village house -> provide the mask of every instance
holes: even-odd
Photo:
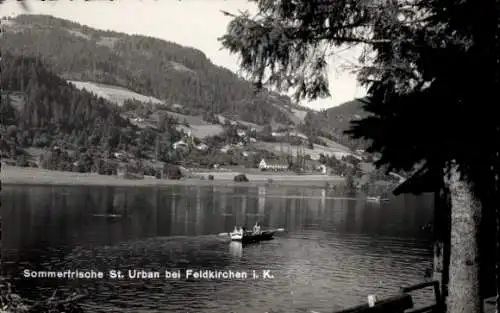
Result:
[[[289,168],[289,164],[286,164],[282,162],[268,163],[263,159],[262,159],[258,166],[258,168],[262,171],[270,170],[273,171],[287,171]]]
[[[187,147],[187,143],[185,141],[181,140],[179,141],[178,141],[173,144],[173,148],[177,150],[178,149]]]
[[[231,145],[226,145],[219,150],[223,153],[227,153],[232,149]]]
[[[305,135],[296,131],[294,132],[290,132],[289,135],[291,137],[299,138],[305,140],[309,139],[307,138],[309,137]]]
[[[284,137],[288,136],[291,138],[298,138],[303,140],[307,140],[308,138],[307,136],[296,131],[292,131],[294,132],[273,132],[270,134],[274,137]]]
[[[339,151],[335,151],[337,152],[333,152],[332,155],[339,160],[340,160],[344,157],[351,156],[361,161],[363,160],[363,158],[359,156],[349,152]]]
[[[196,148],[197,150],[202,151],[207,151],[209,147],[207,147],[209,146],[203,143],[202,143],[196,146]]]
[[[237,135],[240,137],[242,137],[246,136],[246,131],[242,129],[238,129],[237,131]]]
[[[327,173],[327,167],[323,164],[321,164],[318,166],[318,170],[324,175],[328,174]]]
[[[112,154],[114,158],[124,162],[128,159],[131,158],[133,158],[133,156],[126,152],[122,151],[120,152],[116,152]]]
[[[139,123],[144,122],[144,118],[138,117],[134,118],[132,118],[131,121],[135,123]]]
[[[273,132],[270,134],[274,137],[282,137],[286,136],[286,133],[282,132]]]

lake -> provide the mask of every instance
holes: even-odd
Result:
[[[158,188],[19,186],[2,186],[3,241],[2,246],[2,269],[4,274],[12,278],[18,293],[34,298],[50,296],[56,287],[64,291],[85,290],[91,294],[84,304],[93,312],[239,312],[329,312],[366,302],[368,293],[380,298],[398,293],[400,287],[424,281],[424,271],[432,265],[431,236],[421,227],[432,220],[433,197],[405,195],[382,203],[368,203],[364,200],[335,198],[325,189],[262,187],[253,188],[208,186],[202,187],[175,186]],[[86,270],[102,271],[119,270],[125,273],[133,269],[159,272],[190,269],[270,273],[274,278],[176,280],[172,279],[58,279],[24,278],[23,270],[43,271]],[[286,232],[277,235],[275,240],[244,246],[230,242],[218,233],[231,231],[235,224],[253,225],[258,220],[263,227],[285,228]],[[427,300],[425,292],[414,300],[416,305]],[[114,218],[102,217],[107,214],[115,214]]]

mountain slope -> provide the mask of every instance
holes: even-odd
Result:
[[[129,90],[122,87],[118,87],[110,85],[101,84],[89,82],[75,81],[68,81],[71,83],[78,89],[84,89],[97,95],[98,96],[118,105],[122,106],[126,100],[134,100],[146,103],[159,104],[164,104],[164,102],[160,100],[153,97],[149,97]]]
[[[197,115],[209,115],[218,114],[262,125],[273,122],[288,124],[300,122],[307,109],[293,105],[289,98],[263,91],[257,94],[252,85],[225,68],[214,65],[201,51],[154,38],[93,29],[69,21],[42,15],[22,15],[6,21],[5,33],[2,40],[2,49],[13,53],[40,57],[56,74],[69,80],[87,81],[124,87],[141,94],[154,97],[168,104],[180,104],[186,109],[186,113]]]
[[[87,163],[92,163],[94,158],[104,157],[115,151],[126,151],[138,158],[146,158],[156,152],[162,156],[167,156],[172,141],[179,140],[181,135],[176,129],[177,123],[172,119],[160,118],[157,127],[140,129],[124,117],[120,108],[104,99],[84,90],[80,90],[46,68],[42,62],[33,57],[15,56],[4,52],[1,62],[2,73],[1,78],[2,100],[0,104],[0,151],[5,158],[16,158],[25,153],[21,149],[32,147],[37,148],[48,148],[57,146],[77,154],[83,151],[92,151],[93,156],[86,159]],[[62,164],[71,164],[68,157]]]
[[[22,99],[16,108],[18,112],[16,117],[8,121],[4,120],[2,124],[17,123],[21,127],[26,129],[57,128],[57,131],[65,133],[75,130],[95,129],[105,128],[111,125],[119,128],[123,128],[131,125],[128,121],[122,118],[117,110],[105,100],[85,91],[81,91],[46,69],[42,62],[34,58],[17,56],[7,53],[2,56],[2,67],[1,86],[5,93],[17,93],[17,97]],[[5,106],[14,104],[6,102]]]
[[[364,103],[358,99],[353,100],[320,112],[308,112],[305,118],[305,128],[309,128],[309,131],[328,138],[353,149],[365,149],[368,144],[366,141],[353,139],[343,133],[346,130],[350,128],[350,121],[359,120],[369,115],[363,108]]]

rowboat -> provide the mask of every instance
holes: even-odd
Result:
[[[251,232],[253,231],[237,232],[233,232],[229,233],[229,235],[231,239],[231,241],[238,241],[244,243],[250,243],[264,241],[268,240],[272,240],[276,231],[272,230],[267,230],[269,231],[262,231],[257,233]]]

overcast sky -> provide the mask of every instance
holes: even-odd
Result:
[[[230,18],[223,16],[221,10],[236,12],[240,10],[253,10],[253,5],[244,0],[124,0],[110,1],[104,0],[82,1],[57,0],[59,1],[29,1],[30,13],[39,14],[48,14],[53,16],[70,20],[99,29],[110,30],[132,34],[148,35],[196,48],[204,52],[213,63],[230,69],[234,71],[238,71],[238,58],[221,49],[217,38],[224,34]],[[333,97],[302,104],[315,109],[328,108],[365,95],[365,90],[357,84],[355,77],[347,71],[342,70],[342,65],[356,60],[356,51],[350,49],[339,52],[335,58],[330,60],[330,90]],[[14,0],[8,0],[0,6],[0,16],[12,16],[24,12],[18,3]]]

